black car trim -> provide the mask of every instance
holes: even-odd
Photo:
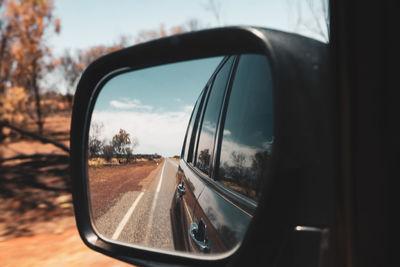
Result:
[[[218,143],[218,137],[220,128],[221,118],[225,116],[223,112],[223,108],[225,104],[226,100],[227,93],[230,89],[231,83],[233,79],[235,67],[237,63],[238,59],[238,55],[233,55],[227,58],[226,62],[232,57],[233,57],[233,61],[229,67],[229,76],[227,77],[221,105],[217,119],[216,130],[213,137],[213,144],[210,163],[210,172],[208,176],[211,178],[215,175],[215,160],[216,150],[218,146],[217,141]],[[214,80],[217,73],[217,72],[216,71],[214,78]]]
[[[218,73],[231,57],[234,57],[234,55],[230,56],[228,56],[223,59],[209,80],[208,84],[207,93],[203,103],[202,110],[201,108],[200,115],[198,125],[196,133],[196,137],[194,147],[195,154],[194,152],[192,160],[195,166],[197,164],[197,160],[198,148],[203,122],[205,113],[208,103],[210,95],[214,85],[215,78]],[[230,66],[230,69],[229,76],[227,79],[227,84],[229,83],[232,73],[232,66]],[[210,169],[214,168],[213,167],[212,162],[213,164],[213,159],[211,159],[210,162]],[[214,138],[213,150],[214,152],[215,143],[215,136],[212,138]],[[219,117],[218,115],[217,124],[217,129],[218,127]],[[225,98],[226,88],[225,89],[225,90],[223,98]],[[213,156],[213,153],[209,154]]]
[[[221,151],[222,141],[221,143],[223,133],[223,129],[225,121],[228,103],[229,103],[229,99],[233,82],[235,78],[237,68],[240,57],[240,55],[238,55],[235,59],[232,67],[231,74],[228,81],[226,91],[224,97],[217,127],[217,131],[215,137],[215,142],[213,160],[213,166],[214,164],[213,172],[211,177],[215,180],[215,178],[219,168],[219,160]]]
[[[235,60],[226,93],[223,103],[223,107],[221,115],[221,119],[218,124],[218,134],[216,143],[215,143],[217,147],[216,150],[214,165],[214,172],[212,177],[218,187],[219,185],[224,190],[226,190],[239,198],[243,199],[248,202],[252,203],[251,205],[257,206],[258,202],[244,195],[239,192],[232,189],[217,181],[216,179],[216,175],[218,172],[220,160],[223,135],[225,125],[225,121],[230,100],[230,96],[232,91],[232,87],[236,76],[236,72],[241,58],[244,55],[237,55]],[[274,146],[272,146],[272,151],[274,150]],[[272,79],[272,85],[274,82]]]
[[[201,108],[203,104],[204,96],[207,90],[207,84],[202,90],[199,97],[196,102],[192,112],[186,132],[184,140],[184,143],[182,147],[181,156],[182,159],[187,158],[187,161],[192,161],[193,153],[193,139],[194,129],[196,129],[198,120],[199,109]],[[190,137],[187,136],[192,119],[194,119],[195,120],[193,124],[192,132]],[[196,105],[199,104],[197,112],[195,113]],[[189,146],[187,150],[187,156],[185,153],[187,144],[188,146]],[[186,143],[189,141],[189,144]]]
[[[213,157],[210,164],[211,166],[211,173],[207,175],[194,165],[192,166],[196,172],[203,180],[205,182],[217,190],[224,199],[239,207],[252,217],[258,204],[255,201],[227,187],[220,183],[215,181],[215,177],[218,166],[218,161],[221,148],[220,140],[221,140],[222,129],[225,119],[227,107],[232,86],[240,56],[236,55],[231,56],[235,57],[232,63],[229,76],[227,80],[226,86],[223,98],[222,107],[218,116],[217,123],[217,129],[214,137],[213,154],[212,152]],[[208,91],[201,110],[197,111],[201,114],[201,121],[199,120],[197,127],[197,136],[201,130],[202,123],[210,92],[212,90],[215,77],[222,67],[228,60],[231,57],[226,57],[217,68],[207,84],[212,84],[207,87]],[[196,139],[196,153],[194,156],[195,160],[197,157],[197,150],[199,138]]]
[[[193,116],[196,116],[191,135],[189,141],[188,155],[184,155],[187,139],[188,127],[185,135],[184,143],[181,154],[181,158],[187,157],[187,162],[195,162],[197,153],[196,148],[197,150],[197,140],[196,140],[198,132],[199,126],[199,121],[201,121],[202,117],[203,110],[208,98],[208,94],[212,85],[212,79],[223,65],[228,60],[229,56],[225,56],[221,61],[216,68],[210,78],[207,82],[200,95],[197,101],[200,101],[198,109],[196,114],[194,114],[194,108],[189,122],[189,126],[191,122]]]
[[[200,137],[200,133],[202,121],[203,121],[204,113],[208,100],[211,88],[212,89],[214,76],[213,75],[207,85],[205,94],[204,95],[202,104],[198,111],[198,120],[196,126],[196,130],[194,133],[192,146],[192,158],[191,162],[195,165],[197,164],[197,150]]]

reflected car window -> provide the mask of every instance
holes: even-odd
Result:
[[[211,156],[213,152],[214,142],[214,138],[218,121],[223,99],[233,60],[235,60],[232,56],[222,67],[219,72],[216,76],[210,93],[208,98],[208,102],[206,108],[202,124],[197,152],[196,168],[197,167],[206,174],[210,174],[210,170]]]
[[[273,116],[272,82],[271,77],[270,68],[266,57],[258,55],[246,55],[240,57],[229,99],[223,131],[219,165],[216,179],[224,185],[254,200],[258,200],[260,193],[261,185],[267,174],[271,154],[273,139]]]

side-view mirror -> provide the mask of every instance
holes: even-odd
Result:
[[[131,47],[109,54],[97,60],[86,69],[78,85],[73,110],[71,132],[71,165],[74,205],[78,229],[83,241],[92,249],[127,262],[142,265],[198,265],[243,264],[262,255],[266,265],[291,262],[317,264],[322,260],[327,241],[332,210],[332,168],[330,159],[333,149],[332,133],[333,129],[332,94],[328,77],[327,46],[320,42],[292,34],[258,28],[235,27],[203,31],[165,38]]]

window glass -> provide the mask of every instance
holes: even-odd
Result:
[[[216,76],[210,93],[208,98],[208,102],[205,111],[200,134],[198,147],[197,151],[197,155],[196,166],[206,174],[210,174],[210,165],[212,158],[213,149],[214,145],[214,139],[219,116],[222,105],[223,98],[230,72],[232,63],[234,59],[232,56],[222,67]]]
[[[192,158],[191,153],[193,145],[192,138],[193,128],[196,121],[198,117],[198,113],[199,107],[201,104],[203,95],[205,90],[203,90],[198,99],[193,110],[188,128],[185,142],[184,159],[187,162],[191,162]]]
[[[245,55],[240,57],[229,99],[222,136],[222,141],[220,155],[219,167],[216,179],[224,185],[253,199],[257,200],[259,196],[262,183],[268,173],[273,141],[273,107],[272,84],[270,68],[267,57],[259,55]]]

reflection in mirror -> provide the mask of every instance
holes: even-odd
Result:
[[[242,240],[256,209],[262,186],[268,176],[273,144],[273,112],[272,80],[269,62],[265,56],[249,54],[194,60],[164,65],[118,74],[105,83],[98,96],[92,115],[88,141],[88,177],[91,218],[96,231],[105,239],[130,245],[156,249],[194,253],[200,255],[217,254],[227,252],[238,246]]]

